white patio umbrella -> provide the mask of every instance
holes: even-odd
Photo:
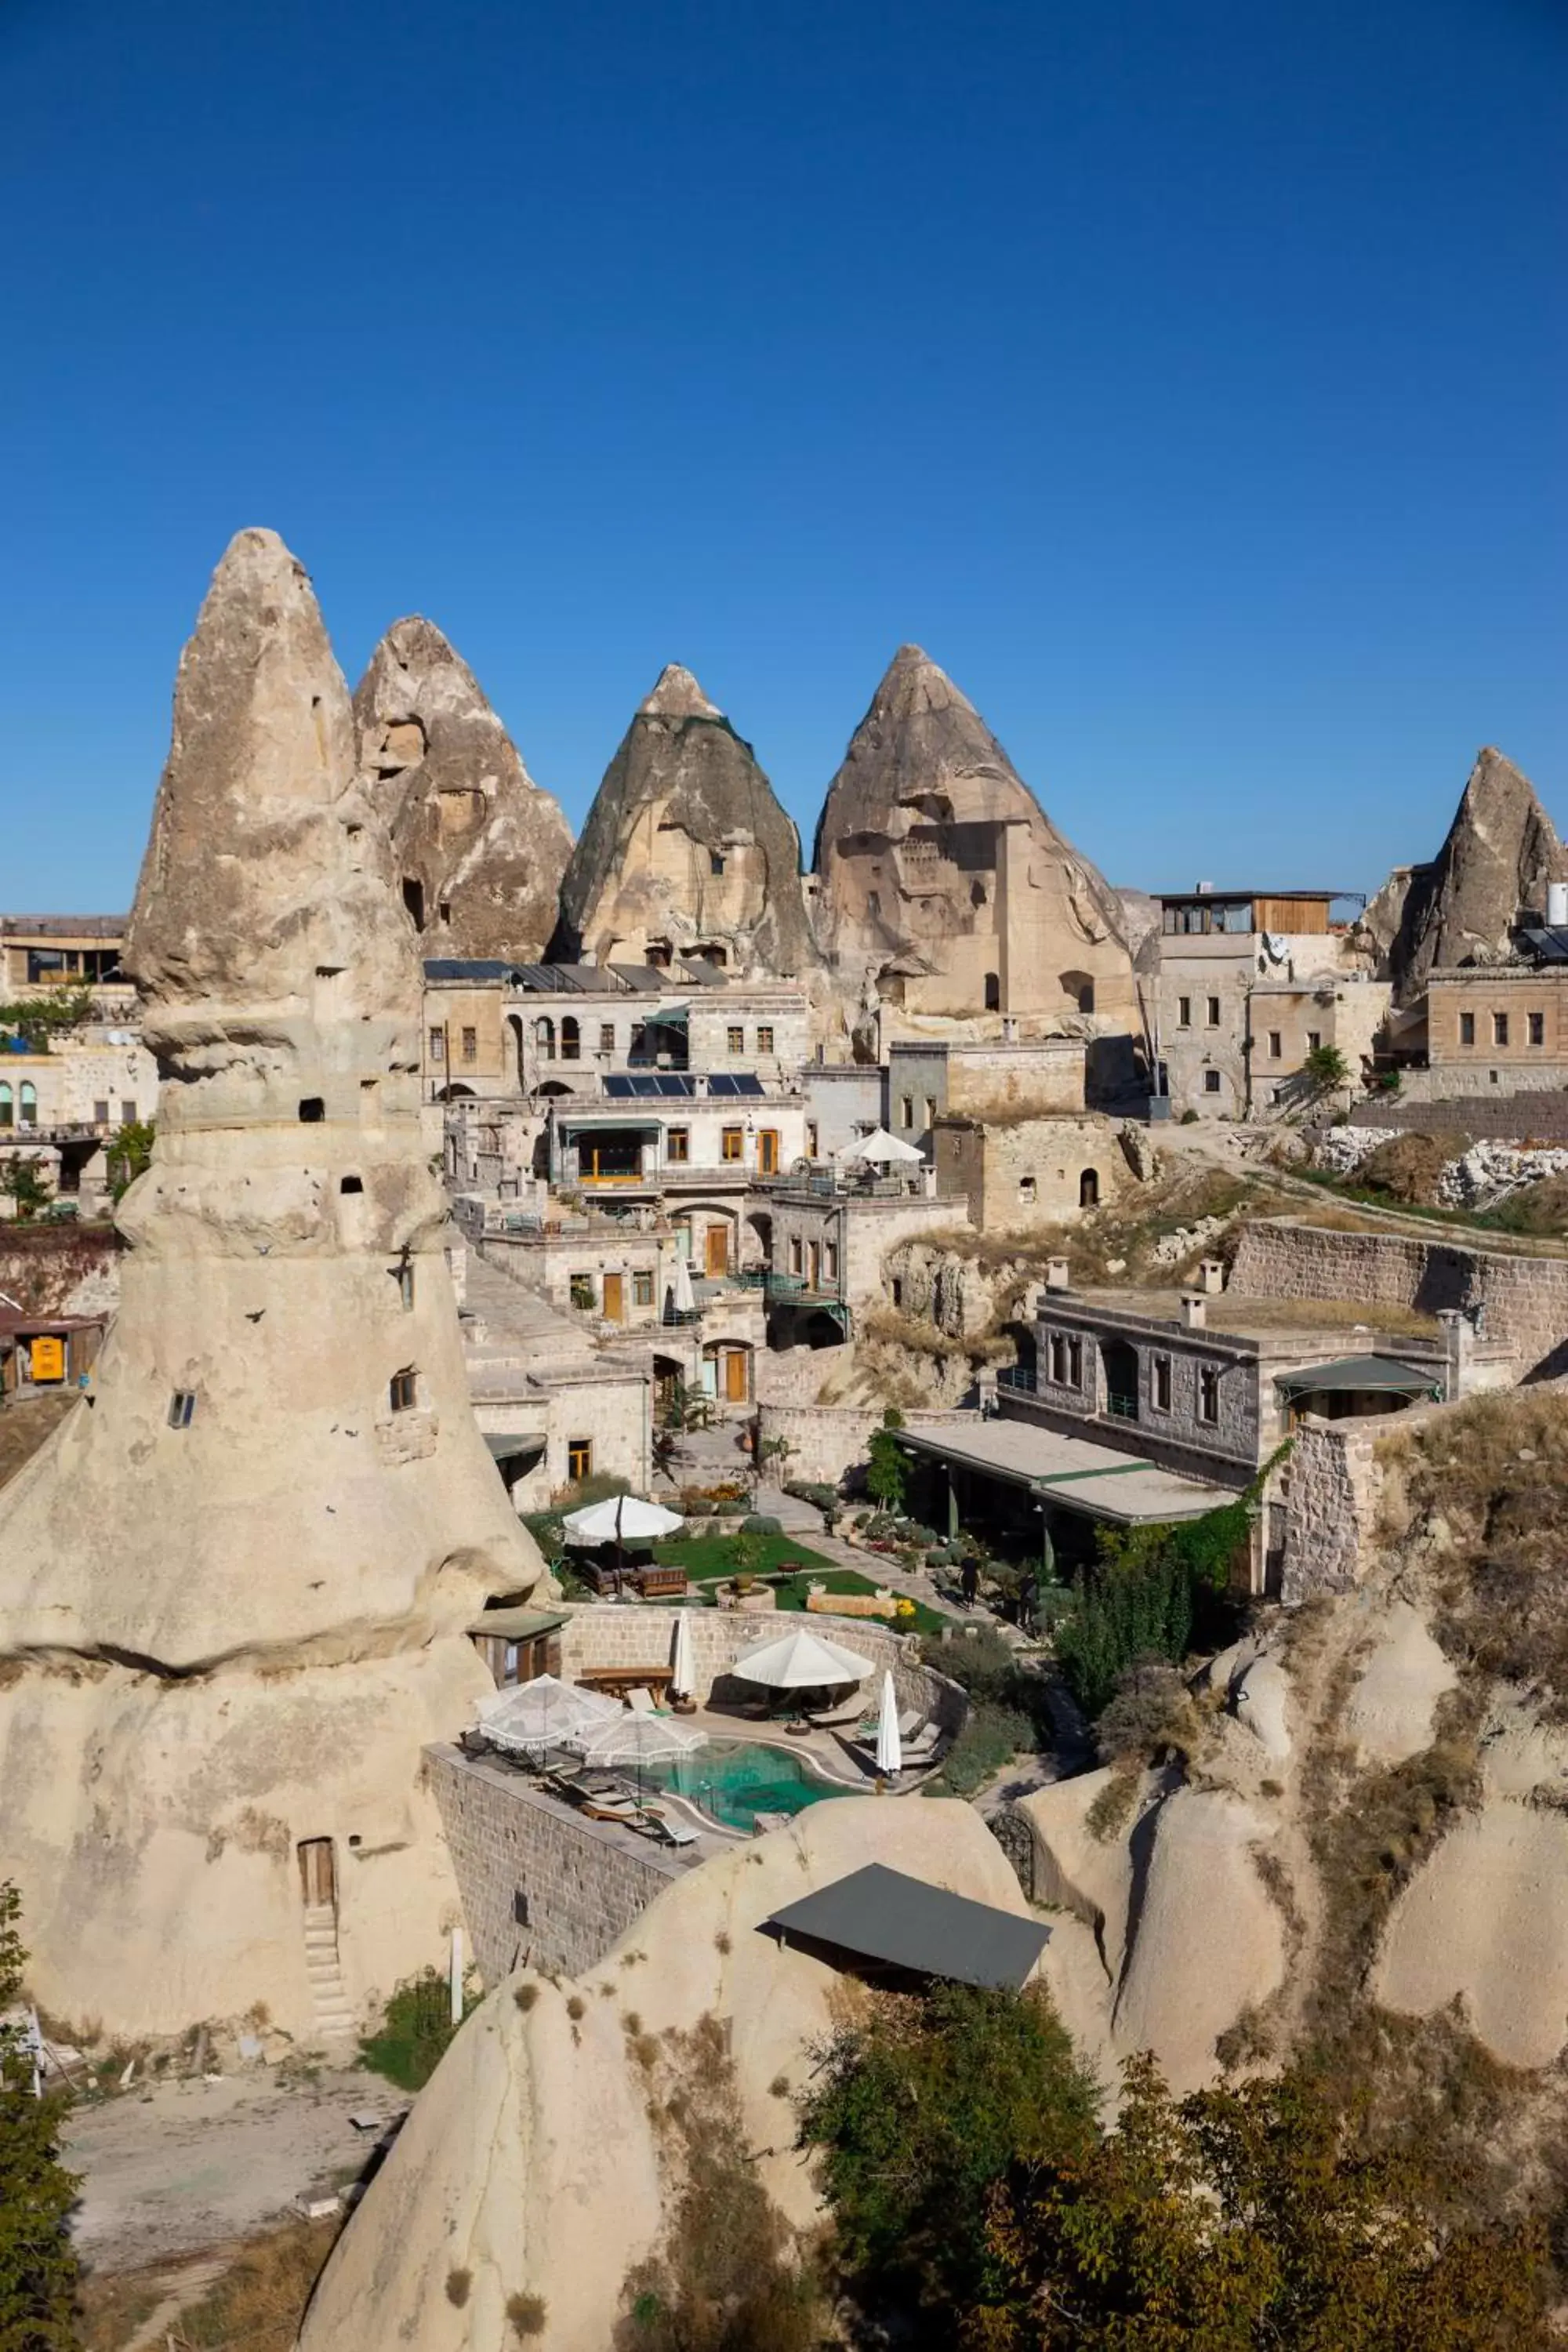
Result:
[[[921,1163],[924,1157],[918,1149],[894,1136],[884,1129],[879,1129],[843,1150],[837,1156],[841,1162],[861,1160],[877,1164],[898,1162]]]
[[[879,1774],[888,1778],[895,1777],[902,1769],[901,1739],[899,1723],[897,1696],[891,1672],[884,1670],[876,1744],[876,1762]]]
[[[689,1698],[694,1695],[695,1669],[690,1612],[682,1609],[677,1615],[674,1628],[669,1690],[672,1696]]]
[[[574,1547],[583,1548],[611,1542],[648,1540],[672,1533],[683,1524],[680,1515],[633,1495],[621,1495],[568,1514],[563,1523],[567,1541]]]
[[[614,1720],[584,1727],[563,1744],[574,1748],[591,1765],[663,1763],[691,1752],[706,1743],[706,1733],[677,1725],[668,1717],[642,1715],[617,1708]]]
[[[767,1643],[743,1654],[734,1662],[731,1671],[740,1677],[775,1689],[807,1688],[863,1681],[875,1671],[870,1661],[803,1629]]]
[[[548,1673],[526,1684],[507,1687],[481,1704],[479,1712],[479,1727],[495,1746],[513,1753],[540,1752],[552,1746],[564,1744],[570,1735],[601,1727],[622,1711],[618,1700],[565,1685]]]

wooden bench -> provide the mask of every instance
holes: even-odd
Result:
[[[688,1590],[689,1581],[686,1570],[679,1565],[655,1564],[632,1570],[633,1580],[644,1599],[669,1596],[684,1596]]]
[[[631,1689],[640,1687],[648,1688],[658,1699],[666,1694],[672,1676],[672,1667],[666,1665],[612,1666],[582,1670],[575,1678],[579,1687],[625,1698]]]

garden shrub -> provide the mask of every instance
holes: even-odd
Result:
[[[784,1531],[782,1523],[775,1516],[761,1513],[751,1513],[742,1521],[741,1533],[750,1535],[782,1535]]]

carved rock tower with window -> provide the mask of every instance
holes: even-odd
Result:
[[[458,1902],[420,1751],[461,1729],[490,1682],[464,1632],[491,1596],[525,1597],[542,1573],[471,1418],[444,1238],[445,1208],[418,1104],[419,967],[385,833],[357,778],[349,699],[304,572],[273,534],[244,531],[221,563],[178,672],[174,730],[126,951],[163,1077],[153,1163],[121,1203],[122,1304],[85,1399],[8,1490],[0,1580],[1,1872],[22,1885],[36,1995],[53,2011],[130,2036],[251,2013],[302,2043],[348,2032],[403,1975],[438,1958]]]

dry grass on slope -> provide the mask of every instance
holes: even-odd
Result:
[[[78,1400],[76,1391],[64,1391],[58,1393],[28,1397],[6,1403],[0,1411],[0,1487],[4,1486],[41,1447]]]
[[[157,2352],[290,2352],[310,2298],[342,2223],[335,2219],[318,2222],[298,2221],[220,2254],[222,2272],[186,2304],[181,2292],[181,2277],[211,2276],[212,2257],[88,2281],[80,2299],[82,2352],[121,2352],[142,2333],[154,2314],[183,2304],[157,2330]]]

